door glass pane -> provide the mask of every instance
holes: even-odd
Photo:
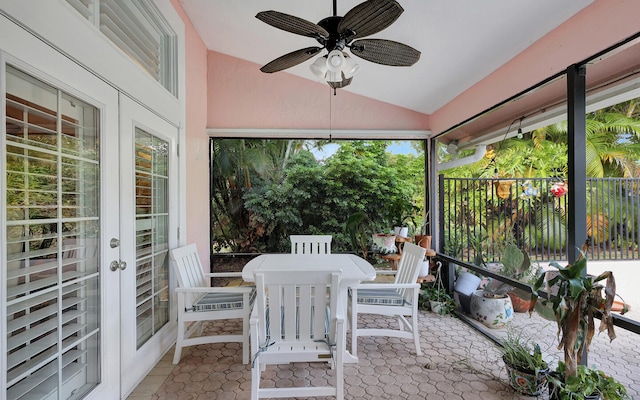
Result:
[[[169,321],[168,242],[168,143],[136,127],[135,159],[136,167],[135,173],[136,195],[136,299],[137,347],[139,348],[163,326]]]
[[[80,398],[100,382],[100,365],[99,250],[99,172],[98,109],[8,66],[6,78],[6,196],[6,220],[3,225],[6,230],[7,277],[3,305],[6,309],[7,342],[6,399]]]

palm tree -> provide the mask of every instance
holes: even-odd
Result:
[[[599,178],[607,176],[632,177],[637,168],[637,161],[640,155],[640,147],[637,140],[640,135],[640,121],[622,114],[604,109],[589,115],[586,121],[586,155],[587,163],[586,168],[587,176]],[[547,142],[566,145],[566,139],[568,132],[568,123],[564,121],[534,131],[533,135],[535,146],[546,146]]]
[[[211,174],[212,190],[212,201],[213,235],[217,249],[228,247],[247,250],[251,243],[249,224],[250,215],[244,206],[244,195],[256,179],[271,182],[276,181],[281,178],[281,173],[290,157],[301,149],[303,142],[294,140],[234,139],[218,139],[213,141],[211,157],[213,161]]]

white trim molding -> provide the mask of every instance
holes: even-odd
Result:
[[[367,139],[378,140],[426,140],[430,138],[433,133],[429,130],[338,130],[316,129],[239,129],[207,128],[206,132],[210,137],[225,138],[267,138],[290,139],[340,139],[363,140]]]

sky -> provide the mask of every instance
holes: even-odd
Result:
[[[410,141],[399,141],[393,143],[387,147],[387,151],[393,154],[412,154],[417,155],[417,151],[411,147]],[[339,147],[339,143],[329,143],[323,147],[322,152],[317,149],[311,149],[312,152],[317,160],[323,160],[329,157],[334,154]]]

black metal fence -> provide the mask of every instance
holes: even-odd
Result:
[[[561,179],[553,178],[511,179],[477,178],[446,178],[441,175],[439,181],[441,201],[440,215],[444,230],[445,253],[464,261],[472,262],[479,257],[488,262],[497,261],[505,244],[512,242],[528,252],[532,260],[538,261],[567,260],[567,215],[568,211],[567,186]],[[638,237],[640,222],[640,178],[589,178],[586,185],[587,197],[587,233],[592,243],[589,258],[599,260],[621,260],[640,259],[638,247]]]

